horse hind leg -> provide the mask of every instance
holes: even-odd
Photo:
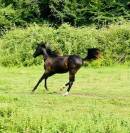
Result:
[[[60,87],[60,91],[63,91],[66,87],[67,85],[68,87],[69,83],[68,81],[61,89]]]
[[[71,88],[75,80],[75,75],[80,68],[81,66],[79,63],[79,65],[71,68],[69,72],[69,81],[70,82],[66,83],[66,86],[68,86],[67,91],[64,95],[65,96],[67,96],[68,95]]]
[[[69,88],[68,86],[67,92],[64,93],[63,96],[68,96],[69,94],[69,92],[72,86],[74,81],[70,81],[69,84]]]
[[[62,95],[64,96],[67,96],[68,95],[70,90],[72,86],[74,81],[75,81],[75,73],[77,72],[71,73],[70,71],[69,76],[69,82],[65,85],[68,86],[67,91],[68,92],[64,92],[66,93]]]

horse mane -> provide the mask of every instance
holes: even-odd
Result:
[[[54,57],[60,56],[59,55],[59,53],[55,50],[51,50],[50,48],[46,48],[46,50],[49,56]]]
[[[52,50],[47,44],[49,43],[45,42],[41,41],[43,42],[38,43],[39,47],[40,45],[41,47],[46,49],[47,54],[51,57],[55,57],[59,56],[59,54],[56,50]]]

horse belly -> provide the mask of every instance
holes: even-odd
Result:
[[[64,73],[68,72],[68,68],[63,65],[64,66],[61,66],[57,65],[56,67],[55,65],[55,69],[56,73]]]
[[[68,72],[68,60],[67,59],[69,58],[66,57],[62,58],[64,57],[60,57],[58,58],[57,58],[54,62],[53,66],[56,73],[63,73]]]

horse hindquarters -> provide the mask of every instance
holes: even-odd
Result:
[[[75,55],[71,55],[70,57],[69,55],[68,61],[68,65],[69,71],[72,71],[77,72],[80,67],[82,66],[83,62],[81,58],[80,57],[80,56]]]

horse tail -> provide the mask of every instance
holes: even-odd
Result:
[[[89,48],[87,54],[85,58],[83,58],[83,61],[86,61],[95,60],[99,58],[100,58],[100,50],[97,48]]]

